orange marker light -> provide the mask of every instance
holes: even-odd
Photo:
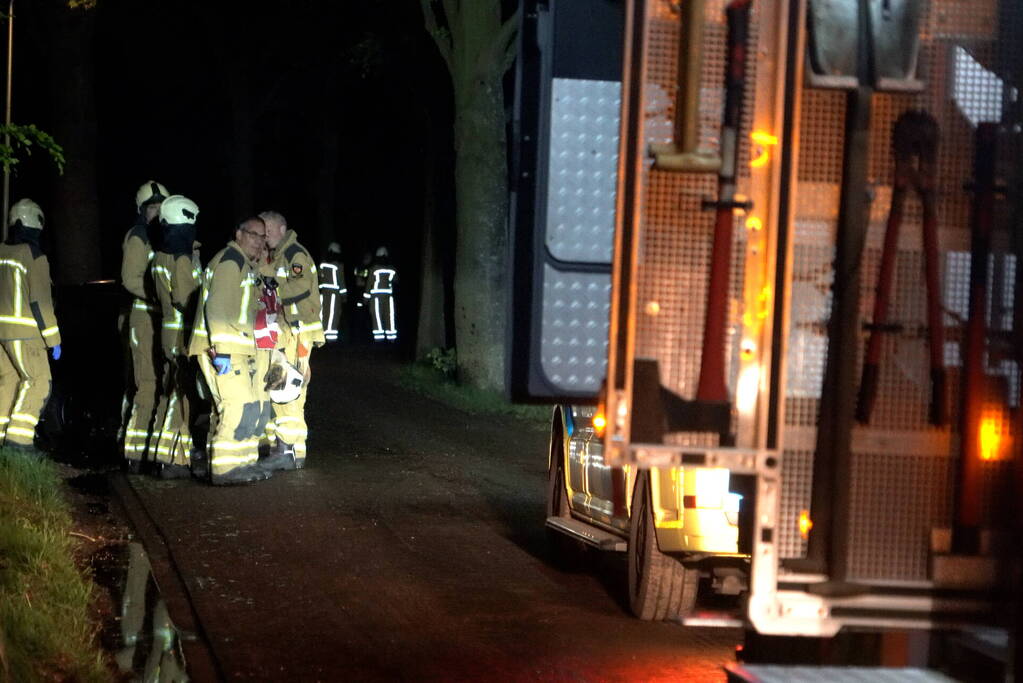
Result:
[[[600,411],[592,417],[592,423],[594,430],[598,436],[602,437],[606,426],[606,418]]]
[[[809,534],[813,526],[813,523],[809,515],[809,511],[804,509],[800,511],[798,522],[799,531],[801,538],[805,540],[808,539]]]
[[[770,158],[768,148],[777,144],[778,140],[776,136],[770,134],[763,131],[755,131],[751,133],[751,139],[755,146],[749,164],[753,168],[757,168],[765,166],[768,162]]]
[[[1002,436],[998,429],[1000,420],[995,416],[987,415],[981,419],[979,430],[979,442],[980,456],[981,460],[987,461],[998,460],[1000,457],[1000,448]]]

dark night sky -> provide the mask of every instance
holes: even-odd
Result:
[[[316,181],[324,160],[324,134],[332,125],[339,135],[334,238],[342,242],[349,265],[362,250],[386,243],[410,277],[418,265],[419,237],[422,221],[425,136],[423,107],[430,107],[436,145],[450,156],[450,87],[441,61],[423,28],[417,1],[383,2],[377,0],[254,2],[100,0],[96,13],[95,60],[98,135],[97,178],[105,278],[118,275],[121,239],[134,219],[134,191],[151,177],[200,205],[200,236],[207,256],[223,245],[238,216],[232,207],[230,86],[243,83],[251,90],[255,122],[255,212],[269,207],[283,211],[305,244],[316,251],[315,212],[322,193]],[[45,71],[52,35],[44,17],[23,0],[16,25],[14,122],[51,126],[56,115]],[[12,199],[29,194],[39,198],[45,211],[50,184],[61,181],[39,153],[25,163],[12,182]],[[240,56],[233,71],[225,55]],[[441,207],[450,207],[450,198],[441,197]],[[54,234],[67,227],[51,225]]]

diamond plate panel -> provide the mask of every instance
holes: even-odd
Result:
[[[615,217],[616,179],[620,101],[620,82],[557,78],[553,80],[552,95],[546,243],[550,254],[561,261],[588,263],[611,263]]]
[[[559,271],[546,264],[544,271],[543,311],[541,341],[541,363],[547,378],[556,386],[577,391],[598,391],[606,372],[611,283],[609,274],[596,274]]]

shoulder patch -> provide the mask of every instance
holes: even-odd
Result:
[[[305,251],[298,243],[294,243],[286,249],[284,254],[286,260],[291,261],[295,259],[296,255],[303,253]]]
[[[245,261],[244,255],[239,251],[232,247],[225,248],[225,250],[221,258],[221,263],[226,262],[235,262],[239,268],[243,270]]]
[[[302,264],[294,261],[291,265],[291,271],[293,275],[297,276],[301,276],[303,273],[303,268]]]

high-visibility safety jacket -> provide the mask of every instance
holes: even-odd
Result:
[[[49,265],[46,257],[36,245],[27,243],[0,244],[0,340],[37,339],[41,336],[46,346],[51,348],[61,343],[59,330],[53,308]]]
[[[205,270],[196,313],[195,323],[188,348],[188,355],[195,356],[206,353],[212,348],[217,354],[252,356],[257,354],[254,331],[256,315],[259,309],[259,298],[262,292],[262,281],[255,264],[246,258],[240,246],[233,240],[210,260]]]
[[[123,253],[121,273],[122,283],[126,290],[133,295],[133,308],[155,313],[159,311],[159,303],[150,267],[155,254],[149,240],[146,225],[137,225],[127,232],[123,241]]]
[[[195,294],[201,283],[202,271],[196,244],[191,255],[174,255],[164,252],[156,252],[151,265],[152,276],[160,306],[162,321],[161,339],[164,355],[168,358],[185,354],[187,337],[186,316],[192,309]]]
[[[337,340],[339,336],[339,328],[343,305],[347,298],[347,289],[344,274],[344,264],[338,261],[325,261],[320,264],[319,269],[320,312],[325,338],[328,342]]]
[[[307,250],[298,243],[295,231],[289,229],[275,250],[267,267],[262,269],[263,274],[274,278],[277,282],[277,292],[283,311],[284,320],[300,343],[307,347],[322,345],[325,341],[320,314],[317,271],[316,264]]]

